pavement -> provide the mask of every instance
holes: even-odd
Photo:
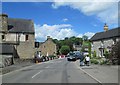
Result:
[[[97,80],[98,82],[103,83],[118,83],[119,79],[118,81],[119,78],[118,77],[119,70],[119,66],[117,65],[112,66],[114,65],[98,65],[92,64],[89,66],[80,66],[79,60],[78,60],[75,62],[78,67],[90,76]]]

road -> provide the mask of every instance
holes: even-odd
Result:
[[[16,71],[12,72],[8,74],[3,75],[2,80],[3,83],[98,83],[98,82],[86,74],[75,65],[75,62],[69,62],[65,59],[57,59],[55,60],[54,60],[38,64],[32,66]]]

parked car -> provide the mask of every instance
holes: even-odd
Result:
[[[76,57],[76,60],[80,59],[81,60],[85,59],[84,58],[84,55],[83,57],[82,53],[79,52],[81,51],[75,51],[73,52],[75,57]]]
[[[74,53],[70,52],[68,55],[67,60],[70,61],[76,61],[76,56],[75,58]]]

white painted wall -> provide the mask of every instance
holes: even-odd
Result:
[[[16,34],[6,34],[6,41],[16,41]]]
[[[96,51],[97,56],[100,56],[101,54],[99,50],[99,48],[101,45],[101,41],[94,41],[93,44],[93,51]]]
[[[7,33],[9,34],[5,34],[5,41],[11,42],[15,42],[18,41],[18,33],[17,35],[14,33]],[[25,34],[20,34],[20,36],[19,40],[22,42],[26,41],[25,40]],[[0,42],[2,42],[2,33],[0,33]]]

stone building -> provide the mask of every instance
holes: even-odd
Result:
[[[82,49],[82,45],[80,43],[79,45],[73,44],[73,49],[76,51],[80,51]]]
[[[105,23],[104,30],[104,32],[99,32],[97,33],[90,39],[92,43],[92,51],[96,51],[97,56],[102,57],[104,57],[104,53],[106,49],[109,53],[111,50],[112,45],[113,45],[118,41],[120,40],[120,27],[109,30],[108,31],[108,27]]]
[[[51,36],[47,36],[47,40],[44,42],[40,42],[39,44],[39,48],[37,48],[37,51],[40,51],[42,55],[46,56],[55,55],[56,55],[57,52],[57,48],[55,43],[53,42],[52,38],[49,37]]]
[[[34,24],[32,20],[23,19],[9,18],[8,15],[4,14],[1,14],[0,17],[0,44],[3,45],[7,44],[8,45],[13,45],[14,47],[13,54],[14,58],[26,59],[30,59],[34,57],[34,54],[35,50],[34,52],[35,33],[34,28]]]

